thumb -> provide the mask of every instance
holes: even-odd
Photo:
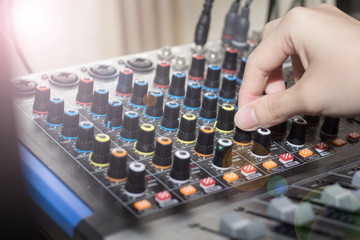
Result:
[[[253,101],[246,104],[240,107],[237,112],[235,118],[235,122],[238,127],[244,130],[254,130],[259,127],[269,127],[283,122],[295,115],[300,113],[304,110],[303,105],[301,100],[298,87],[301,84],[297,84],[292,87],[286,90],[269,95],[262,96]]]

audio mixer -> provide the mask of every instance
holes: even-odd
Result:
[[[51,71],[20,77],[12,80],[21,153],[30,194],[38,205],[62,228],[69,238],[108,239],[358,239],[360,235],[360,125],[358,120],[311,116],[297,116],[269,129],[260,128],[253,132],[244,132],[236,127],[233,120],[237,107],[237,98],[246,59],[238,59],[238,49],[222,47],[218,40],[207,44],[207,51],[203,53],[194,52],[191,45],[174,47]],[[291,79],[287,79],[288,88],[292,85]]]

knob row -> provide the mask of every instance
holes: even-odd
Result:
[[[80,79],[79,85],[79,89],[75,100],[80,104],[85,105],[90,105],[93,101],[93,94],[94,80],[88,77]],[[133,88],[132,84],[133,80],[133,71],[130,69],[122,69],[119,73],[116,89],[117,94],[124,96],[130,96],[133,92]],[[170,66],[169,62],[164,61],[160,61],[157,66],[155,76],[153,81],[154,85],[161,88],[165,88],[169,87],[169,81]],[[204,79],[205,57],[201,54],[194,54],[189,72],[189,78],[192,80],[200,80]],[[218,90],[220,82],[220,67],[216,65],[209,65],[204,84],[204,88],[211,91]],[[178,97],[184,97],[184,92],[185,74],[181,72],[175,72],[172,79],[172,83],[169,90],[169,96]],[[222,90],[220,92],[219,97],[230,101],[236,97],[234,93],[236,84],[235,78],[231,75],[224,75]],[[221,69],[227,73],[234,74],[236,71],[237,50],[228,48],[226,51],[223,65]],[[37,106],[34,108],[40,113],[46,112],[46,106],[42,106],[50,97],[49,89],[44,89],[48,87],[40,86],[36,91],[48,92],[41,95],[43,97],[36,97]],[[137,88],[140,88],[138,83],[134,83],[134,93],[143,92],[139,99],[134,98],[131,102],[135,104],[141,100],[141,99],[147,91],[147,86],[142,86],[142,91]]]
[[[271,130],[265,128],[261,128],[257,129],[254,140],[254,143],[251,152],[257,157],[267,157],[270,153],[271,138],[271,134],[278,135],[285,135],[286,133],[287,124],[286,122],[270,128]],[[290,131],[287,137],[287,144],[292,147],[299,148],[304,146],[306,141],[306,130],[308,123],[305,119],[301,118],[295,118],[292,122],[291,126]],[[339,122],[340,119],[338,118],[325,117],[324,121],[321,128],[321,135],[325,135],[327,137],[331,137],[336,136],[338,132]],[[245,138],[244,134],[247,133],[237,128],[235,135]],[[234,135],[234,141],[236,141],[236,137]]]
[[[190,131],[189,136],[180,137],[180,139],[189,142],[195,140],[193,136],[195,132],[197,118],[191,114],[182,116],[182,123],[179,123],[180,106],[176,101],[171,101],[166,103],[163,111],[163,96],[161,91],[151,91],[144,100],[147,106],[144,112],[147,117],[157,119],[162,118],[160,126],[166,130],[174,131],[178,129],[180,124],[180,134]],[[136,138],[136,132],[138,127],[139,117],[138,113],[134,112],[128,112],[123,115],[123,105],[121,100],[112,100],[108,102],[108,92],[99,88],[95,93],[94,97],[94,102],[91,106],[90,113],[96,116],[105,117],[104,124],[107,128],[113,129],[117,129],[123,126],[125,130],[122,136],[125,140],[131,140]],[[224,104],[219,107],[218,114],[216,113],[217,103],[216,95],[212,93],[206,93],[204,96],[202,106],[199,113],[199,117],[203,120],[212,121],[216,120],[215,125],[216,129],[221,132],[228,133],[232,132],[234,127],[233,119],[235,112],[235,107],[231,104]],[[79,113],[75,110],[68,110],[64,112],[64,99],[56,97],[50,99],[46,109],[39,109],[39,103],[35,100],[33,107],[34,112],[41,113],[48,113],[47,118],[47,123],[53,126],[59,126],[64,125],[66,129],[65,137],[74,137],[71,129],[75,129],[79,122]]]
[[[109,164],[108,162],[109,167],[106,174],[107,179],[113,182],[121,182],[126,181],[125,188],[125,192],[132,197],[138,197],[143,195],[146,189],[145,182],[145,166],[143,163],[135,162],[130,163],[127,168],[127,153],[125,149],[119,148],[115,148],[108,154]],[[181,150],[175,151],[173,158],[169,155],[160,154],[161,149],[159,149],[160,155],[155,155],[152,162],[155,167],[163,169],[171,168],[168,176],[169,176],[170,181],[180,184],[188,182],[190,178],[190,162],[191,154],[187,151]],[[231,158],[231,152],[232,144],[231,140],[225,139],[219,139],[215,156],[212,163],[215,167],[222,169],[226,169],[230,167],[232,163]],[[169,148],[169,138],[160,137],[157,142],[168,148]],[[156,164],[164,164],[171,164],[163,168]],[[90,156],[90,161],[94,160],[94,151]],[[100,134],[95,137],[101,136],[106,140],[107,135]]]
[[[120,136],[125,140],[132,141],[139,139],[134,148],[141,154],[153,154],[155,148],[154,144],[155,128],[150,124],[144,124],[140,127],[140,131],[138,134],[139,115],[134,112],[127,112],[124,116],[124,128],[121,132]],[[60,98],[50,98],[50,109],[47,118],[47,123],[53,126],[60,126],[64,123],[61,133],[63,137],[70,139],[77,139],[77,125],[79,121],[79,113],[74,110],[67,110],[62,114],[64,107],[64,101]],[[176,136],[179,141],[186,144],[193,143],[196,138],[196,116],[191,113],[182,115],[179,129]],[[233,119],[235,111],[234,106],[230,104],[224,104],[219,110],[217,121],[215,123],[215,127],[218,131],[227,133],[233,131],[234,126]],[[263,128],[259,128],[256,133],[252,149],[252,153],[258,157],[264,157],[269,155],[269,149],[271,141],[271,131]],[[293,122],[286,142],[293,147],[302,147],[305,143],[306,128],[307,122],[301,118],[296,118]],[[201,156],[209,156],[213,152],[208,152],[206,148],[213,149],[209,143],[213,141],[214,135],[214,129],[209,126],[204,126],[199,129],[198,141],[195,147],[195,151]],[[105,120],[105,125],[110,128],[120,127],[122,123],[122,103],[119,101],[111,101],[109,111]],[[161,125],[165,125],[165,129],[176,129],[178,124],[177,117],[179,113],[179,104],[170,102],[167,106],[166,113]],[[339,119],[333,118],[325,118],[321,131],[328,134],[336,135],[338,131]],[[251,136],[245,132],[237,128],[234,137],[235,143],[248,143]],[[286,122],[273,127],[275,134],[286,131]],[[79,125],[79,132],[83,126]],[[79,149],[83,151],[86,149]]]

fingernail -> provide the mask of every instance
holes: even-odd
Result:
[[[260,125],[256,117],[254,109],[252,106],[248,106],[250,107],[244,107],[240,108],[236,114],[235,118],[235,122],[238,127],[244,130],[251,131],[256,130]]]

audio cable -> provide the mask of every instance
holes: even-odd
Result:
[[[197,46],[199,46],[203,47],[206,43],[207,41],[210,24],[211,19],[210,12],[211,14],[212,5],[214,0],[206,0],[204,4],[203,9],[197,24],[195,32],[195,36],[194,41]]]
[[[272,19],[273,12],[275,7],[276,7],[276,0],[270,0],[268,10],[267,22],[270,22]]]
[[[232,45],[240,51],[245,51],[247,48],[247,38],[249,27],[249,11],[250,11],[249,7],[252,1],[253,0],[247,0],[246,4],[245,5],[242,9],[241,13],[237,18],[237,22],[236,20],[234,31],[235,33],[234,38],[232,41]]]
[[[232,4],[225,18],[225,22],[222,34],[222,40],[223,44],[230,45],[234,37],[234,26],[236,22],[240,5],[240,0],[235,0]]]

